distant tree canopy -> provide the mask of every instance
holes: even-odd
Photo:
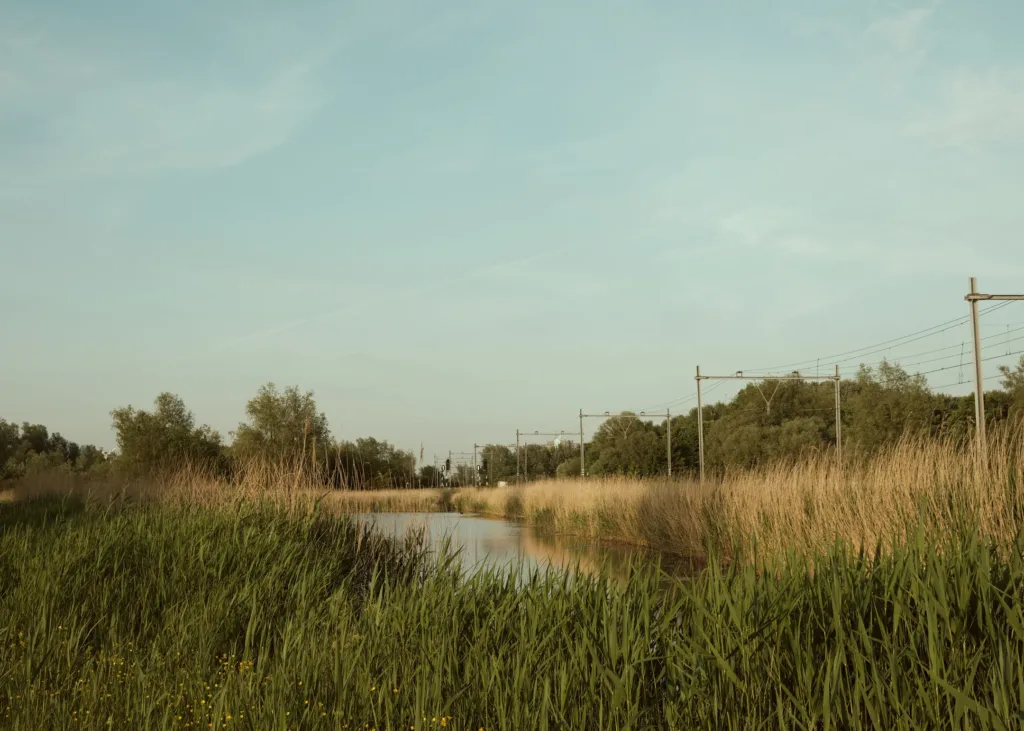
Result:
[[[360,438],[353,442],[346,441],[334,442],[328,463],[330,471],[339,477],[337,482],[369,488],[386,488],[412,485],[416,483],[416,457],[412,453],[398,449],[387,442],[371,438]]]
[[[730,402],[704,406],[706,468],[714,471],[755,466],[782,459],[795,459],[834,448],[836,441],[834,387],[832,382],[768,381],[747,384]],[[908,433],[937,437],[964,438],[974,433],[974,397],[931,393],[923,376],[910,374],[897,365],[883,361],[877,368],[861,367],[853,379],[841,382],[843,448],[866,457]],[[620,475],[643,476],[666,473],[668,460],[664,421],[648,421],[628,412],[612,416],[601,424],[585,448],[588,475]],[[526,478],[524,463],[528,454],[529,479],[577,476],[580,472],[578,445],[571,445],[572,453],[566,454],[567,445],[532,445],[520,450],[519,476]],[[1024,418],[1024,359],[1014,367],[1000,367],[1003,389],[986,393],[986,415],[988,423]],[[697,412],[694,407],[689,413],[671,418],[673,473],[694,475],[698,468]],[[483,448],[483,454],[493,457],[486,478],[492,482],[514,480],[517,474],[515,449],[490,445]]]
[[[119,451],[118,464],[129,473],[138,474],[177,468],[185,464],[204,469],[217,468],[223,463],[223,448],[220,435],[208,426],[195,427],[195,418],[179,396],[164,391],[155,400],[153,410],[149,412],[129,406],[113,410],[111,414]]]
[[[1000,366],[999,370],[1002,376],[1001,382],[1007,395],[1008,413],[1008,418],[1024,418],[1024,357],[1022,357],[1016,367]]]
[[[453,465],[449,473],[427,464],[416,474],[416,455],[372,437],[340,442],[331,436],[326,416],[318,411],[313,394],[291,386],[281,391],[269,382],[246,405],[247,421],[239,424],[229,447],[210,426],[198,426],[181,398],[168,392],[158,395],[150,412],[127,406],[110,412],[119,450],[111,455],[92,445],[80,446],[38,424],[16,424],[0,419],[0,481],[52,470],[84,474],[106,474],[114,469],[129,474],[152,473],[189,464],[227,474],[257,460],[292,469],[305,469],[326,485],[368,489],[496,482],[580,475],[579,443],[522,444],[519,452],[507,445],[485,445],[479,450],[476,475],[467,465]],[[746,385],[729,403],[714,403],[704,407],[706,466],[714,471],[755,466],[782,459],[796,459],[835,447],[834,384],[770,380]],[[964,440],[974,429],[974,397],[931,393],[923,377],[884,361],[878,368],[861,367],[853,379],[841,382],[843,448],[866,457],[908,433]],[[587,475],[651,476],[667,472],[666,425],[628,412],[606,418],[586,445]],[[999,367],[1002,389],[986,393],[986,418],[991,424],[1024,418],[1024,357],[1015,367]],[[673,473],[695,473],[698,465],[696,408],[671,420]]]
[[[108,456],[103,450],[93,445],[81,445],[67,440],[58,433],[51,434],[44,425],[24,423],[20,426],[0,418],[0,480],[16,479],[30,475],[54,470],[69,473],[82,473],[102,468],[107,462]]]
[[[260,458],[275,462],[290,463],[296,461],[302,454],[323,456],[331,447],[331,439],[326,415],[318,412],[312,392],[301,393],[297,387],[289,387],[280,393],[272,382],[260,387],[258,394],[247,403],[246,412],[249,419],[248,423],[240,423],[234,434],[232,453],[242,459]]]

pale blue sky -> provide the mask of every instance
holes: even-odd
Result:
[[[1021,2],[639,2],[538,3],[500,0],[444,2],[0,2],[0,416],[43,422],[72,439],[113,446],[108,411],[124,404],[148,407],[161,389],[179,393],[200,420],[228,433],[242,417],[245,403],[266,380],[313,390],[338,437],[374,435],[428,454],[514,438],[515,429],[573,430],[577,412],[656,406],[692,392],[694,364],[720,373],[809,359],[874,343],[963,315],[967,276],[977,275],[985,291],[1024,291],[1024,46]],[[962,328],[907,346],[904,354],[961,343]],[[991,314],[987,334],[1024,320],[1024,305]],[[959,379],[955,370],[931,378],[935,386]]]

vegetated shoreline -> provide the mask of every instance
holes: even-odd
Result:
[[[357,491],[325,489],[300,466],[290,470],[258,464],[243,471],[239,479],[230,483],[187,469],[142,480],[80,484],[71,479],[22,480],[18,485],[18,497],[76,491],[97,494],[129,493],[163,501],[213,505],[267,499],[291,505],[318,503],[335,512],[467,512],[523,523],[543,534],[567,536],[596,544],[631,546],[691,560],[713,556],[727,562],[740,555],[751,558],[795,551],[810,555],[828,550],[837,540],[870,553],[906,543],[919,527],[934,536],[958,534],[969,524],[981,537],[1008,547],[1024,526],[1024,432],[1000,430],[991,435],[987,460],[980,460],[972,444],[909,438],[867,460],[849,459],[840,467],[831,455],[815,455],[802,462],[777,463],[760,469],[737,471],[700,483],[692,479],[634,479],[613,477],[546,481],[507,487]]]
[[[840,544],[812,557],[798,552],[775,556],[770,572],[741,561],[680,582],[641,568],[624,586],[599,577],[538,572],[522,579],[487,570],[465,578],[445,557],[430,557],[416,540],[386,539],[321,503],[259,499],[213,502],[82,499],[74,495],[29,498],[0,505],[0,718],[11,728],[271,728],[482,729],[603,728],[941,728],[971,725],[1010,729],[1024,706],[1024,603],[1024,542],[1018,537],[1008,553],[970,531],[930,536],[920,527],[886,553],[868,557]]]
[[[377,510],[407,512],[455,510],[522,522],[548,533],[646,548],[682,557],[706,557],[712,553],[727,560],[738,554],[776,554],[794,550],[809,554],[826,550],[838,540],[859,550],[888,550],[909,540],[918,526],[935,536],[956,534],[969,521],[982,536],[1004,546],[1010,545],[1024,525],[1024,441],[1020,432],[1003,432],[992,437],[988,459],[982,462],[970,444],[908,439],[864,462],[847,461],[841,469],[830,455],[724,475],[702,485],[693,480],[606,478],[543,481],[519,486],[420,491],[339,492],[330,496],[330,505],[346,513]]]

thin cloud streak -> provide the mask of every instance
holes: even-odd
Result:
[[[928,20],[934,9],[927,7],[910,8],[895,15],[882,18],[871,23],[865,31],[866,37],[883,43],[900,52],[909,52],[915,50],[918,46]]]
[[[22,117],[37,120],[41,143],[13,150],[0,176],[0,188],[21,189],[69,182],[156,176],[167,171],[210,170],[237,165],[285,144],[330,101],[332,92],[322,72],[349,40],[337,34],[301,48],[270,47],[263,61],[244,77],[220,78],[196,72],[189,74],[130,62],[115,50],[99,47],[83,39],[66,37],[37,23],[37,27],[10,26],[0,34],[0,102],[12,109],[16,103]],[[231,49],[236,31],[224,29],[223,46]]]
[[[473,270],[464,275],[451,278],[437,285],[433,284],[429,287],[415,287],[388,293],[377,297],[367,298],[342,309],[277,325],[270,328],[242,335],[216,344],[206,350],[204,354],[209,354],[226,351],[243,344],[259,340],[313,324],[333,320],[364,311],[368,308],[414,298],[437,289],[443,289],[472,280],[480,279],[505,274],[510,270],[556,257],[576,247],[567,246],[545,252],[487,265]]]
[[[983,73],[962,71],[950,77],[945,84],[942,101],[917,123],[910,125],[908,133],[940,147],[965,147],[1003,143],[1019,143],[1024,141],[1024,68],[995,68]]]

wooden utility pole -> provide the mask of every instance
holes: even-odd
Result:
[[[969,277],[969,284],[970,289],[964,300],[969,301],[972,326],[974,356],[976,431],[977,447],[979,451],[979,456],[984,460],[986,453],[986,431],[983,376],[982,367],[981,341],[978,302],[984,300],[1024,301],[1024,294],[982,294],[977,291],[977,278]]]

